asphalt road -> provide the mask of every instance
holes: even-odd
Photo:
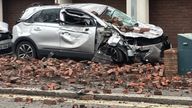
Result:
[[[98,101],[92,100],[87,101],[83,100],[65,99],[63,100],[65,101],[59,102],[58,100],[62,99],[60,98],[55,98],[45,97],[33,96],[15,95],[8,95],[0,94],[0,108],[73,108],[73,105],[75,105],[79,106],[75,108],[190,108],[190,106],[174,105],[169,105],[153,104],[138,102],[134,102],[116,101],[108,101],[96,100]],[[53,101],[57,100],[57,103],[55,105],[51,104],[47,104],[46,105],[45,100],[53,100]],[[20,98],[24,100],[23,101],[15,102],[16,98]],[[26,98],[30,98],[29,97],[34,101],[30,102],[28,102],[27,103]]]

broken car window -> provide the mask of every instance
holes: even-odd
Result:
[[[101,16],[101,18],[107,21],[110,21],[115,18],[119,18],[117,19],[123,23],[123,25],[125,25],[131,27],[135,26],[136,23],[137,25],[137,21],[133,19],[126,14],[118,10],[111,7],[108,7],[104,14]]]
[[[94,21],[91,17],[84,13],[79,11],[73,10],[67,10],[64,12],[63,13],[65,21],[65,24],[69,25],[84,26],[94,26],[94,24],[95,26]]]
[[[50,23],[54,23],[59,19],[59,15],[60,9],[46,9],[48,10],[43,10],[40,15],[40,16],[35,18],[34,21],[37,22],[43,22]]]
[[[129,17],[124,13],[118,10],[114,10],[113,15],[112,13],[112,18],[116,17],[120,19],[119,20],[123,22],[124,25],[130,26],[134,26],[137,22],[131,18]]]

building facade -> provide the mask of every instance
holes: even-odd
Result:
[[[3,21],[8,23],[11,29],[15,23],[18,19],[22,13],[22,11],[26,9],[28,7],[33,3],[50,4],[54,4],[75,3],[100,3],[109,5],[119,9],[120,10],[127,13],[127,14],[140,21],[146,23],[151,23],[159,26],[162,27],[165,32],[166,35],[168,35],[174,47],[178,46],[177,45],[177,34],[180,33],[192,32],[192,22],[191,18],[192,14],[192,4],[191,6],[192,1],[190,0],[0,0],[0,21]]]
[[[53,0],[0,0],[0,4],[1,4],[0,6],[2,6],[1,9],[0,13],[2,14],[0,19],[3,21],[8,23],[9,25],[10,30],[12,27],[16,22],[22,14],[23,11],[32,4],[34,3],[49,4],[54,4],[55,1]]]

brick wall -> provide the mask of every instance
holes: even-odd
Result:
[[[172,42],[174,47],[177,47],[177,34],[180,33],[188,32],[192,32],[192,0],[150,0],[149,4],[150,12],[150,23],[157,25],[158,25],[163,28],[165,32],[169,37],[171,41]]]
[[[14,26],[16,22],[22,14],[23,11],[33,3],[38,2],[42,4],[54,4],[54,0],[3,0],[3,21],[7,22],[9,24],[9,28],[11,31],[13,24]]]
[[[73,3],[97,3],[102,4],[109,5],[118,9],[124,12],[126,12],[126,0],[72,0]]]

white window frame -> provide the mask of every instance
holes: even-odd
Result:
[[[3,0],[0,0],[0,21],[3,21]]]

